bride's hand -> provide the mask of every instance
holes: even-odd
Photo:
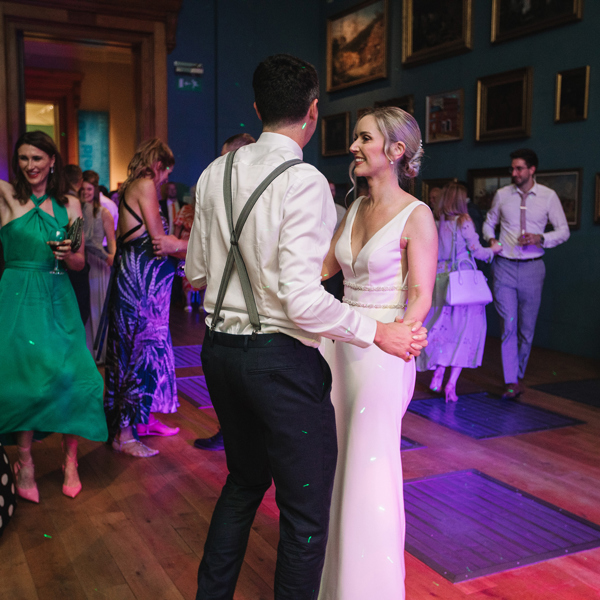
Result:
[[[420,322],[409,323],[404,323],[402,319],[398,319],[394,322],[385,324],[378,321],[374,343],[385,352],[396,356],[408,363],[414,357],[419,356],[422,348],[427,344],[426,340],[421,340],[422,337],[426,337],[426,329],[424,332]]]
[[[414,320],[416,321],[407,321],[405,324],[411,326],[411,330],[413,334],[412,338],[416,343],[411,343],[411,345],[414,349],[419,351],[428,345],[427,336],[428,330],[422,324],[422,322]],[[404,323],[404,318],[398,317],[394,320],[399,323]]]

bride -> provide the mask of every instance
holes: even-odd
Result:
[[[322,350],[333,371],[332,401],[335,407],[338,442],[338,458],[332,500],[329,536],[319,600],[398,600],[404,598],[404,549],[405,527],[400,449],[402,419],[414,391],[415,365],[410,356],[403,360],[386,354],[374,346],[365,349],[326,340]],[[401,317],[408,326],[425,319],[430,308],[437,264],[437,232],[430,208],[400,188],[400,184],[417,176],[423,151],[419,126],[411,115],[398,108],[386,107],[370,111],[357,122],[351,147],[355,177],[367,177],[370,196],[358,198],[347,212],[333,240],[323,267],[323,279],[329,278],[341,269],[344,276],[344,302],[384,323]]]

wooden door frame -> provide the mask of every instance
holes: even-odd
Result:
[[[19,62],[18,40],[20,31],[53,40],[86,43],[92,42],[126,46],[132,49],[134,57],[136,119],[137,123],[137,143],[147,138],[158,137],[168,143],[167,112],[167,23],[157,20],[147,20],[122,16],[36,6],[34,10],[23,2],[0,2],[0,90],[6,90],[4,94],[0,91],[0,178],[10,177],[10,162],[14,144],[22,131],[20,108],[24,101],[22,90],[22,68]],[[60,0],[52,4],[60,5]]]

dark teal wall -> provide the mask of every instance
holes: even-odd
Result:
[[[191,185],[217,154],[224,139],[243,130],[257,137],[261,125],[254,113],[251,77],[256,64],[270,54],[287,51],[317,65],[322,82],[320,109],[322,116],[351,110],[353,128],[358,108],[372,106],[374,102],[411,93],[415,95],[416,118],[423,127],[426,95],[463,87],[465,91],[465,124],[463,141],[427,146],[422,175],[427,178],[448,177],[466,178],[468,168],[508,166],[508,152],[517,147],[530,146],[538,152],[542,169],[583,167],[582,224],[567,243],[546,253],[547,276],[534,344],[580,355],[600,358],[600,226],[593,225],[594,175],[600,171],[598,140],[600,133],[600,54],[597,48],[597,26],[600,21],[600,1],[585,1],[583,21],[496,45],[490,44],[491,0],[475,0],[474,50],[465,54],[405,70],[401,65],[402,0],[390,0],[390,31],[389,78],[330,94],[325,92],[325,42],[327,17],[360,3],[356,0],[202,0],[184,0],[179,19],[176,50],[169,56],[169,140],[177,159],[175,179]],[[476,78],[526,66],[533,66],[534,76],[532,135],[529,139],[490,143],[475,143]],[[585,65],[591,65],[590,105],[589,118],[585,122],[555,125],[553,121],[556,72]],[[337,182],[347,181],[348,157],[321,158],[317,135],[305,150],[305,160],[318,166],[327,177]],[[205,67],[201,93],[177,91],[172,60],[202,62]],[[489,307],[489,332],[498,335],[498,324],[493,308]]]
[[[402,0],[390,0],[390,34],[389,75],[387,79],[329,94],[325,92],[325,19],[357,3],[345,0],[324,1],[320,38],[320,73],[324,81],[320,104],[322,116],[351,110],[351,129],[356,121],[356,109],[373,105],[375,101],[411,94],[415,95],[415,116],[424,130],[426,95],[461,88],[465,89],[465,114],[463,141],[426,145],[422,174],[424,178],[455,177],[466,181],[468,169],[509,165],[509,151],[522,146],[532,147],[540,157],[540,169],[583,168],[581,229],[573,231],[568,242],[546,252],[547,275],[534,344],[579,355],[600,358],[600,226],[593,224],[595,174],[600,171],[600,56],[597,40],[600,17],[600,1],[585,1],[583,21],[494,45],[490,41],[492,0],[475,0],[473,51],[406,70],[401,64]],[[482,143],[475,142],[476,80],[480,77],[527,66],[533,67],[533,100],[532,133],[529,139]],[[589,118],[582,122],[555,125],[553,121],[556,72],[586,65],[591,65]],[[345,157],[321,157],[318,166],[327,177],[337,182],[346,181],[349,159]],[[494,309],[490,306],[488,312],[489,333],[498,335],[499,327]]]
[[[301,57],[316,65],[319,59],[318,36],[320,24],[318,0],[184,0],[178,23],[177,47],[168,57],[169,141],[177,160],[174,179],[190,185],[195,184],[201,172],[219,154],[223,141],[236,133],[247,132],[257,138],[261,131],[261,125],[253,108],[252,75],[258,63],[269,55],[285,52]],[[201,93],[178,90],[173,65],[174,60],[204,63],[205,73],[200,80],[202,89]],[[305,161],[316,164],[318,159],[317,146],[318,140],[314,139],[304,150]]]

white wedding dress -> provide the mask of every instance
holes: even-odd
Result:
[[[333,492],[328,542],[319,600],[404,600],[404,554],[405,522],[402,483],[402,468],[400,451],[402,418],[412,397],[415,383],[415,361],[407,363],[382,351],[374,345],[364,349],[349,344],[324,340],[321,350],[331,366],[333,375],[332,400],[335,408],[338,440],[338,458]],[[336,246],[335,254],[344,274],[345,301],[357,310],[382,322],[390,322],[405,313],[407,293],[407,274],[402,271],[400,242],[407,219],[415,208],[423,203],[415,200],[375,234],[361,250],[352,267],[351,231],[361,198],[351,206],[344,230]]]

